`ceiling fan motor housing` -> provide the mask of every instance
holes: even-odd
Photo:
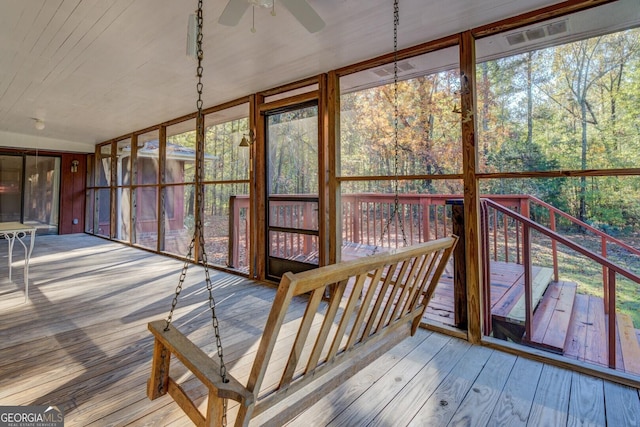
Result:
[[[257,6],[265,8],[272,8],[274,3],[274,0],[248,0],[249,3],[254,6]]]

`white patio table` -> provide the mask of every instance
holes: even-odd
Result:
[[[25,251],[24,284],[25,282],[25,303],[28,299],[28,289],[29,285],[28,278],[29,264],[30,258],[34,245],[36,232],[36,228],[31,226],[25,225],[19,222],[4,222],[0,224],[0,237],[4,237],[8,242],[9,281],[11,280],[12,272],[12,254],[14,245],[16,240],[20,242]],[[30,241],[28,249],[23,239],[28,235],[30,235]]]

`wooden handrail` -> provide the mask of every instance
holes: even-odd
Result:
[[[595,234],[609,242],[614,243],[635,254],[640,256],[640,250],[635,248],[616,238],[607,234],[559,209],[541,200],[534,196],[526,196],[530,201],[545,208],[551,212],[553,212],[567,219],[573,223]]]
[[[532,326],[532,315],[533,311],[531,295],[532,287],[530,248],[530,230],[533,229],[550,238],[552,242],[558,242],[594,261],[606,268],[608,281],[603,282],[603,290],[608,296],[605,305],[608,316],[608,361],[609,367],[615,369],[616,363],[616,351],[615,347],[616,341],[615,301],[616,295],[615,286],[617,273],[640,285],[640,277],[622,267],[576,243],[562,236],[556,232],[531,220],[524,216],[489,199],[483,199],[481,203],[498,211],[522,224],[523,230],[525,280],[525,301],[526,319],[525,326],[527,337],[531,338]]]
[[[617,273],[635,282],[640,284],[640,276],[639,276],[612,262],[598,254],[594,253],[588,249],[555,232],[544,226],[537,223],[510,209],[506,208],[499,204],[489,199],[483,199],[483,203],[486,203],[493,208],[521,222],[528,224],[529,227],[561,243],[595,261],[613,270]]]

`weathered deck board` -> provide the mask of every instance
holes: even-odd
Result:
[[[425,363],[434,357],[437,353],[446,343],[434,336],[427,340],[410,354],[397,364],[383,377],[357,399],[358,404],[351,406],[330,421],[327,425],[336,426],[348,426],[368,424],[375,415],[384,409],[388,402],[384,394],[388,393],[395,395],[401,391],[418,372],[423,368]],[[434,345],[431,341],[435,341],[439,345]]]
[[[407,384],[391,401],[384,409],[374,416],[370,425],[375,426],[386,426],[395,424],[406,425],[412,420],[425,400],[429,398],[439,386],[446,375],[451,371],[467,353],[463,350],[469,348],[469,344],[456,340],[452,340],[444,345],[441,349]]]
[[[569,405],[568,426],[606,426],[603,381],[600,379],[573,372],[571,382],[571,399]]]
[[[571,399],[571,385],[572,373],[570,372],[553,366],[545,365],[542,371],[537,387],[528,423],[528,425],[535,426],[558,426],[567,424],[569,403]]]
[[[459,407],[450,423],[453,425],[477,425],[475,426],[487,425],[493,411],[511,372],[513,366],[517,358],[512,355],[500,352],[493,352],[487,363],[479,375]]]
[[[487,425],[516,427],[521,426],[526,426],[536,389],[534,385],[537,385],[543,367],[542,363],[522,358],[518,358],[504,387]]]
[[[471,347],[464,357],[448,375],[444,379],[437,388],[426,401],[409,424],[412,426],[440,426],[447,425],[462,402],[468,391],[482,370],[493,351],[486,348],[478,347]]]
[[[190,422],[170,397],[149,401],[145,395],[152,347],[146,323],[166,316],[182,262],[85,235],[39,237],[30,269],[32,300],[24,305],[19,263],[14,264],[16,275],[11,283],[6,277],[6,244],[0,248],[0,405],[53,404],[64,407],[66,426],[185,426]],[[414,338],[407,339],[292,421],[291,425],[325,425],[347,419],[350,425],[424,425],[425,420],[440,420],[446,424],[468,420],[477,425],[521,425],[546,420],[549,415],[570,425],[573,419],[598,426],[603,416],[601,408],[606,405],[604,414],[607,425],[638,425],[640,421],[640,398],[637,390],[603,381],[603,394],[594,394],[595,404],[587,405],[588,394],[594,379],[485,348],[421,329]],[[233,375],[245,379],[276,289],[252,283],[245,279],[217,272],[213,275],[227,362]],[[196,267],[189,274],[174,323],[210,355],[215,352],[201,273]],[[186,378],[185,389],[203,397],[200,382]],[[286,319],[294,323],[299,313],[292,312]],[[571,404],[556,405],[558,395]],[[542,375],[543,368],[562,374]],[[60,247],[68,248],[68,253],[58,253]],[[176,364],[176,373],[185,372]]]
[[[606,415],[607,426],[636,426],[640,425],[640,408],[637,403],[638,395],[638,390],[630,387],[605,381],[604,388]]]
[[[434,347],[438,347],[449,340],[447,336],[419,332],[416,340],[405,340],[360,373],[362,378],[357,381],[348,381],[331,392],[303,415],[299,415],[287,425],[304,427],[323,426],[329,423],[335,416],[343,411],[373,386],[396,365],[413,352],[429,338],[434,337],[430,342]]]

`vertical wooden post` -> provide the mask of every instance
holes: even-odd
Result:
[[[252,257],[253,261],[250,264],[250,276],[261,280],[266,280],[267,243],[268,237],[266,234],[266,196],[267,192],[266,173],[265,122],[265,117],[259,112],[259,106],[264,103],[264,95],[258,94],[252,96],[251,111],[251,125],[255,135],[255,139],[250,148],[254,161],[254,172],[252,176],[253,181],[252,188],[253,191],[251,207],[252,249]]]
[[[318,210],[317,214],[319,238],[318,244],[319,254],[319,266],[328,265],[331,258],[335,258],[335,254],[331,254],[332,249],[334,253],[342,245],[331,244],[331,206],[335,206],[335,200],[330,201],[337,196],[331,194],[331,190],[328,185],[331,178],[332,170],[330,166],[330,158],[335,152],[330,146],[335,144],[335,138],[331,140],[331,126],[335,127],[335,110],[330,107],[334,98],[331,92],[332,87],[329,82],[328,74],[319,74],[318,79],[319,86],[318,91],[318,174],[319,190]],[[304,236],[305,242],[311,242],[311,236]],[[334,210],[333,215],[337,215]],[[334,221],[334,226],[338,224]]]
[[[362,239],[362,217],[363,213],[362,208],[360,197],[357,195],[352,197],[352,201],[353,199],[351,213],[352,211],[352,225],[353,243],[360,243],[365,239]]]
[[[527,341],[531,341],[532,337],[533,321],[533,303],[532,286],[533,278],[532,273],[531,248],[530,229],[527,224],[523,224],[523,256],[524,278],[525,308],[525,333]]]
[[[467,285],[465,251],[465,226],[464,207],[463,200],[459,199],[449,200],[445,203],[451,205],[452,213],[452,222],[453,234],[459,237],[458,243],[453,253],[454,271],[454,323],[457,328],[463,329],[467,329]]]
[[[487,335],[491,334],[492,330],[491,301],[491,264],[490,245],[489,241],[490,237],[489,226],[489,212],[486,202],[480,201],[481,211],[481,246],[483,271],[482,280],[482,287],[483,311],[484,333]],[[496,246],[495,221],[496,215],[493,216],[494,224],[493,236],[494,242]],[[497,247],[493,255],[497,257]]]
[[[429,241],[429,229],[428,231],[429,223],[429,206],[430,198],[421,198],[420,202],[422,213],[422,235],[421,237],[423,242]]]
[[[558,256],[557,253],[557,241],[554,239],[551,240],[552,246],[552,257],[553,261],[554,281],[557,282],[559,281]],[[556,225],[555,212],[550,210],[550,223],[551,229],[554,233],[556,230]]]
[[[114,240],[117,236],[117,218],[118,212],[116,211],[117,205],[117,196],[116,192],[118,191],[117,184],[117,179],[118,175],[117,166],[118,161],[117,156],[117,142],[111,141],[110,166],[110,215],[109,238]]]
[[[159,176],[157,178],[159,183],[157,197],[157,227],[158,232],[157,239],[157,251],[164,251],[165,222],[166,212],[165,207],[166,187],[165,188],[166,179],[166,126],[162,125],[159,129],[159,145],[158,172]]]
[[[339,147],[340,141],[339,137],[340,133],[340,120],[338,119],[340,110],[339,78],[334,70],[328,74],[327,81],[327,93],[326,98],[321,98],[327,102],[326,108],[327,114],[327,156],[326,158],[328,171],[327,176],[328,187],[328,242],[329,248],[328,263],[332,264],[341,260],[341,251],[337,249],[342,247],[342,219],[343,217],[340,184],[337,178],[340,174],[340,151]],[[353,215],[355,205],[352,205],[351,211]],[[352,230],[355,236],[355,227]]]
[[[608,270],[608,300],[605,306],[608,310],[608,363],[610,368],[615,369],[616,365],[616,289],[615,291],[616,284],[615,270]]]
[[[464,244],[466,261],[467,303],[468,339],[471,343],[479,343],[481,339],[481,302],[480,281],[483,267],[480,262],[480,234],[478,181],[476,176],[477,158],[475,123],[476,102],[475,97],[475,78],[476,74],[475,51],[475,40],[470,30],[460,34],[461,103],[462,150],[463,162],[464,205],[465,227],[465,240]]]
[[[229,198],[229,214],[230,212],[228,227],[228,234],[229,238],[228,247],[228,257],[227,266],[233,268],[238,267],[239,252],[238,254],[239,238],[239,227],[240,223],[239,219],[239,209],[236,202],[236,195],[231,195]]]
[[[130,142],[131,152],[131,176],[129,186],[131,204],[130,202],[129,216],[130,220],[129,224],[130,230],[130,243],[136,243],[137,241],[136,233],[137,211],[137,194],[136,186],[138,182],[138,161],[137,157],[138,147],[138,134],[132,134]]]
[[[608,270],[607,266],[603,265],[602,268],[603,275],[604,303],[605,313],[609,313],[609,288],[608,281],[609,277]],[[606,238],[603,236],[601,239],[601,249],[602,257],[606,259],[607,257],[607,245]]]

